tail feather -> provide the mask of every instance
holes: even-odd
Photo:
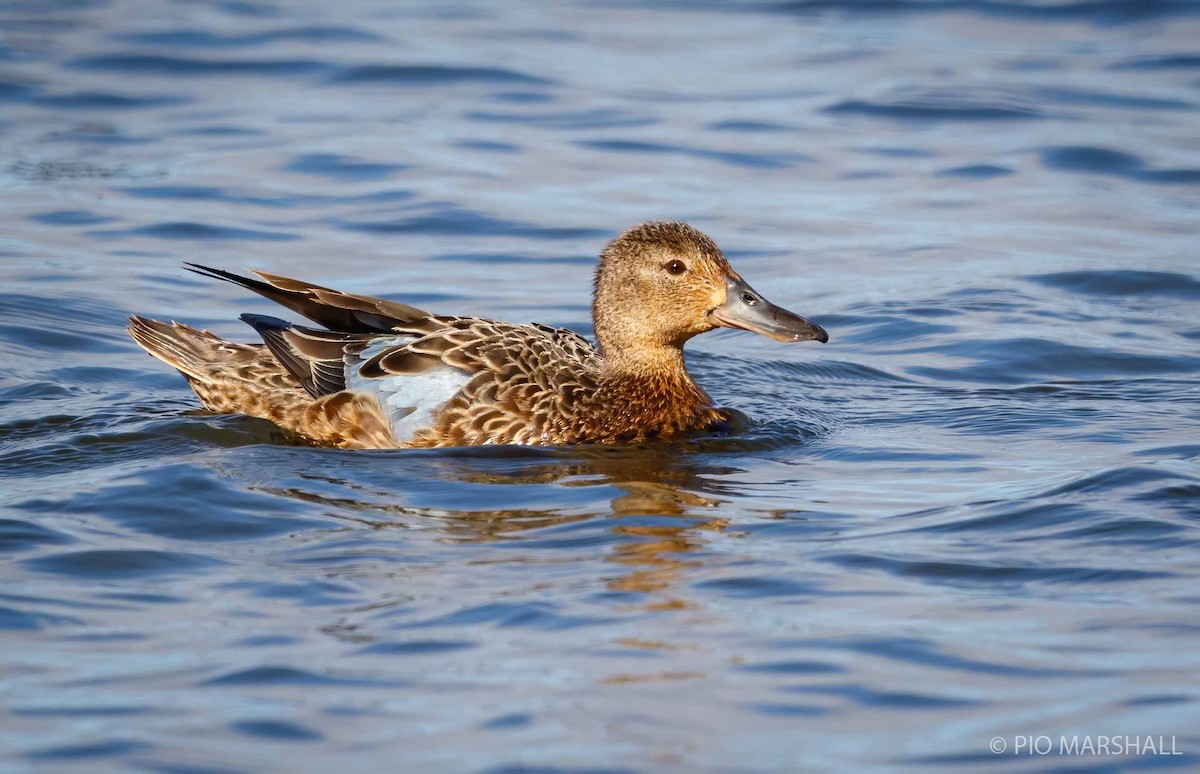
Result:
[[[331,330],[356,333],[391,332],[397,326],[430,317],[430,313],[407,304],[373,297],[342,292],[282,276],[259,271],[255,272],[261,279],[242,276],[227,271],[193,263],[184,263],[185,268],[195,273],[229,282],[253,291]]]
[[[376,334],[359,334],[307,329],[271,316],[245,313],[240,318],[257,331],[275,360],[303,385],[313,398],[346,390],[345,353],[363,348]]]
[[[129,319],[127,330],[136,343],[153,356],[180,371],[191,379],[203,382],[210,381],[213,375],[212,364],[218,359],[217,354],[223,347],[227,350],[236,346],[219,338],[214,334],[179,323],[168,323],[133,315]]]
[[[256,330],[262,338],[267,348],[278,362],[301,383],[309,394],[315,398],[323,394],[316,385],[312,364],[307,360],[297,355],[288,344],[283,334],[293,326],[289,322],[271,316],[245,313],[239,317]],[[341,385],[338,389],[344,388],[344,378]]]
[[[249,316],[248,322],[261,332],[268,342],[274,342],[288,352],[294,366],[311,369],[305,382],[285,368],[267,346],[230,343],[211,333],[176,322],[167,323],[134,315],[129,318],[128,331],[137,343],[150,354],[182,372],[205,407],[218,413],[239,413],[267,419],[287,431],[314,442],[347,448],[377,449],[397,447],[387,416],[374,396],[341,391],[320,392],[326,385],[322,367],[333,363],[303,361],[279,337],[290,332],[286,321],[260,316]],[[337,378],[344,379],[340,372],[331,371]]]

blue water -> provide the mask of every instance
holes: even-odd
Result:
[[[326,3],[33,0],[0,5],[0,751],[3,770],[274,771],[727,771],[1200,767],[1200,3],[1164,0],[702,3]],[[181,271],[181,262],[260,268],[445,311],[568,326],[588,334],[590,273],[599,247],[619,230],[650,218],[685,219],[711,234],[757,289],[828,328],[832,343],[789,347],[736,331],[703,336],[690,346],[689,366],[714,396],[754,418],[744,434],[641,449],[346,452],[289,446],[268,423],[201,413],[181,377],[139,351],[121,329],[126,313],[181,319],[247,341],[240,311],[275,312],[267,302]],[[1018,735],[1164,735],[1180,754],[1075,757],[1014,755]]]

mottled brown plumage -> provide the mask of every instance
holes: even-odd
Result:
[[[326,327],[324,331],[253,314],[242,316],[263,336],[264,345],[235,344],[185,325],[131,317],[129,332],[141,347],[183,373],[207,409],[260,416],[314,442],[348,448],[432,447],[457,445],[615,443],[670,438],[711,428],[726,419],[686,371],[682,348],[689,338],[719,326],[745,328],[783,341],[828,340],[822,328],[767,303],[735,273],[712,240],[684,223],[646,223],[629,230],[605,247],[595,277],[593,311],[598,349],[574,332],[536,324],[520,325],[468,317],[435,315],[401,303],[341,292],[259,271],[260,280],[194,265],[192,270],[244,286]]]

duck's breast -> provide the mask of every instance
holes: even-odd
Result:
[[[347,353],[345,360],[347,390],[375,396],[386,413],[396,441],[402,443],[410,440],[415,432],[431,425],[440,409],[466,385],[471,375],[465,371],[448,366],[437,367],[416,374],[367,379],[360,375],[359,370],[363,363],[387,349],[414,341],[412,336],[382,336],[371,341],[366,348],[357,353]]]

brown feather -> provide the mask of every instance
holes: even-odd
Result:
[[[389,332],[397,325],[429,317],[429,313],[412,306],[388,300],[342,292],[264,272],[255,272],[263,281],[189,262],[185,267],[194,272],[224,280],[251,290],[328,328],[349,332]]]
[[[441,359],[434,355],[416,352],[406,346],[387,351],[367,362],[378,361],[378,366],[387,376],[397,376],[421,374],[441,365]]]

